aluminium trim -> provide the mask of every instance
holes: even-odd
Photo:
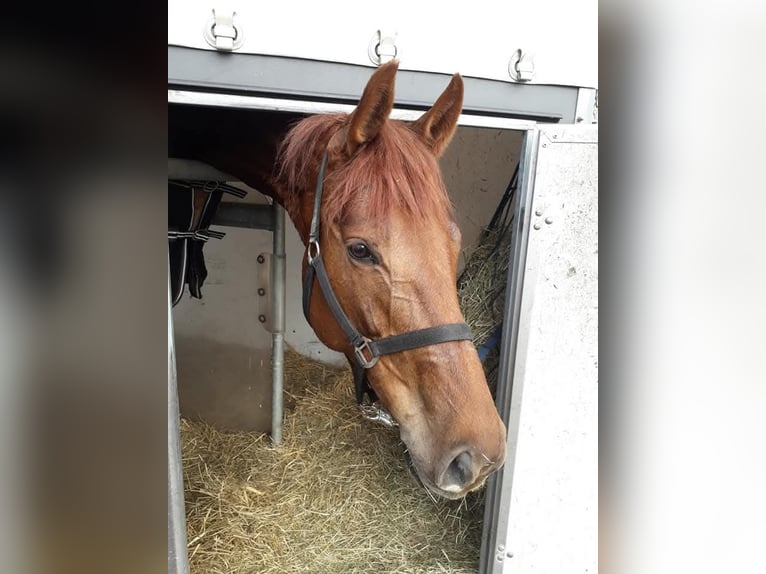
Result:
[[[519,171],[519,197],[517,205],[515,229],[510,251],[511,262],[509,266],[498,379],[498,393],[496,402],[500,415],[507,427],[508,451],[505,465],[488,479],[486,490],[485,514],[483,527],[479,570],[479,574],[501,574],[509,549],[505,547],[508,528],[516,445],[519,423],[519,407],[529,325],[520,321],[525,309],[531,302],[529,296],[524,297],[523,287],[528,278],[525,273],[528,254],[537,159],[540,134],[539,129],[531,129],[525,134]]]
[[[168,104],[174,104],[249,109],[256,109],[282,112],[311,114],[340,112],[351,113],[357,105],[326,102],[307,101],[244,95],[169,89],[168,94]],[[458,121],[459,125],[478,127],[506,129],[525,131],[537,125],[536,121],[465,114],[460,114]],[[424,112],[420,111],[403,109],[394,107],[390,118],[405,121],[413,121],[419,118]]]
[[[171,297],[170,266],[168,258],[168,438],[168,574],[189,574],[189,567],[187,549],[184,492],[180,438],[179,409],[173,321]]]

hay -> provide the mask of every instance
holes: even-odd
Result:
[[[363,420],[356,409],[350,372],[320,365],[289,351],[286,355],[284,444],[273,447],[268,436],[256,433],[224,433],[202,423],[182,420],[181,428],[188,545],[191,573],[355,573],[384,572],[388,573],[477,572],[483,513],[483,491],[472,493],[461,502],[432,498],[411,474],[398,432]]]
[[[466,321],[471,328],[474,336],[473,341],[478,346],[484,344],[502,321],[504,308],[504,297],[509,258],[510,234],[487,229],[483,239],[467,259],[466,265],[458,283],[458,299]]]
[[[482,355],[482,348],[486,343],[489,350],[482,362],[489,386],[494,398],[497,388],[497,371],[499,364],[500,333],[504,317],[505,299],[512,233],[517,198],[516,191],[518,183],[519,165],[517,164],[510,181],[489,223],[483,231],[478,243],[471,253],[466,255],[466,263],[457,283],[458,300],[466,322],[470,326],[473,333],[473,342]]]
[[[510,231],[486,229],[480,243],[467,259],[464,270],[458,282],[458,300],[467,324],[472,328],[473,341],[477,348],[485,344],[500,326],[503,320],[511,235]],[[499,356],[498,347],[493,347],[483,362],[486,377],[493,395],[496,391]]]

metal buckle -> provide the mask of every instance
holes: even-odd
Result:
[[[354,351],[358,361],[363,368],[368,369],[375,365],[378,361],[379,357],[374,355],[373,354],[369,346],[371,340],[363,337],[362,343],[354,347]],[[364,354],[365,349],[368,351],[371,358],[368,360]]]
[[[307,251],[308,263],[311,265],[316,258],[320,256],[320,249],[319,244],[317,240],[310,240],[307,247]],[[312,255],[311,251],[312,245],[315,249],[315,253],[316,254]]]
[[[380,423],[384,426],[391,428],[398,427],[398,424],[390,414],[377,403],[371,404],[362,404],[358,405],[362,415],[368,421]]]

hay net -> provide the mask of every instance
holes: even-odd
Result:
[[[473,341],[479,352],[493,397],[496,392],[499,361],[499,352],[502,332],[505,304],[505,297],[516,201],[519,169],[517,165],[510,181],[489,223],[484,229],[477,245],[467,257],[465,267],[457,282],[459,303],[467,324],[471,327],[474,336]]]

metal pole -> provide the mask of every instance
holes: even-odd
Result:
[[[280,444],[282,440],[283,414],[284,342],[285,318],[286,264],[285,245],[285,213],[283,208],[274,201],[273,207],[274,212],[272,286],[273,323],[272,340],[272,440],[274,444]]]
[[[180,415],[177,388],[177,379],[175,359],[174,336],[172,313],[170,274],[168,274],[168,570],[169,574],[188,574],[189,570],[187,550],[184,496],[179,420]]]

